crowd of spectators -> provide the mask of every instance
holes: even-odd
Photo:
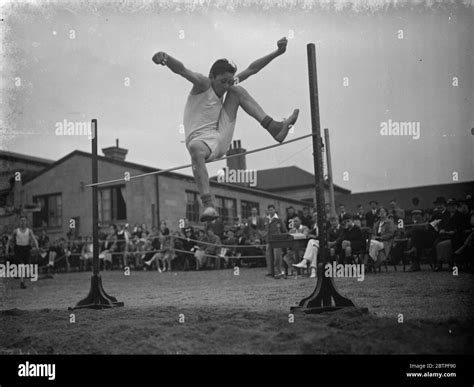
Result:
[[[175,270],[196,270],[230,268],[237,266],[267,266],[269,276],[280,278],[299,273],[299,268],[309,268],[311,277],[315,277],[319,250],[317,214],[311,207],[304,207],[301,212],[289,207],[284,215],[279,215],[274,205],[269,205],[263,216],[254,207],[247,219],[237,220],[233,226],[225,225],[220,217],[202,229],[191,227],[186,220],[182,228],[171,232],[164,220],[158,227],[149,227],[145,224],[125,225],[112,224],[99,232],[99,261],[102,269],[117,269],[156,270],[160,272]],[[371,200],[367,211],[359,204],[356,214],[349,214],[343,204],[339,204],[337,213],[332,213],[329,205],[326,206],[327,232],[330,259],[342,263],[364,263],[376,269],[385,262],[411,262],[411,272],[420,270],[420,261],[427,256],[435,271],[442,270],[443,264],[469,266],[472,270],[474,214],[472,197],[468,196],[462,200],[436,198],[433,209],[405,211],[393,199],[386,208]],[[33,262],[53,271],[92,270],[93,245],[91,237],[71,236],[51,241],[44,228],[38,235],[39,250],[33,252]],[[266,243],[274,234],[291,234],[295,237],[311,238],[304,253],[290,249],[274,249],[274,268],[270,267],[270,255]],[[5,260],[11,252],[4,251],[9,237],[5,234],[0,241],[0,260]]]

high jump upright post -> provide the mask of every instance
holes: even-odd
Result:
[[[98,210],[98,186],[92,186],[92,220],[93,254],[93,273],[91,279],[91,287],[88,296],[77,303],[75,307],[68,309],[80,309],[84,308],[95,309],[99,309],[124,306],[124,302],[118,302],[116,298],[107,294],[103,288],[101,274],[100,276],[99,253]],[[97,119],[93,119],[91,122],[92,144],[92,183],[98,183],[98,142]]]
[[[315,194],[317,215],[317,221],[319,240],[319,251],[317,273],[317,282],[316,287],[312,294],[300,301],[299,306],[291,307],[291,311],[300,310],[306,313],[319,313],[337,310],[346,307],[355,307],[352,301],[338,293],[335,286],[333,278],[324,276],[325,266],[328,262],[329,252],[327,234],[324,191],[325,188],[323,170],[322,142],[320,126],[319,104],[317,79],[316,60],[316,49],[314,43],[308,43],[307,48],[308,68],[310,99],[313,149],[313,154],[315,178]]]

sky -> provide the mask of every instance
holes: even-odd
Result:
[[[310,133],[311,126],[306,45],[315,42],[318,81],[321,130],[329,127],[334,183],[355,192],[371,191],[474,180],[473,147],[473,5],[467,2],[288,1],[246,1],[233,1],[11,2],[2,2],[1,38],[2,42],[0,149],[55,160],[77,149],[90,152],[91,144],[87,136],[57,135],[58,123],[98,120],[99,148],[113,146],[117,137],[121,146],[129,150],[126,160],[158,168],[167,168],[191,162],[180,131],[185,103],[191,84],[165,67],[155,65],[151,59],[154,53],[163,51],[183,62],[187,68],[207,75],[213,62],[222,57],[232,59],[242,71],[254,60],[275,50],[278,39],[285,36],[289,39],[286,53],[278,57],[258,73],[241,84],[273,119],[280,120],[299,107],[300,117],[288,139]],[[308,139],[247,156],[247,168],[257,170],[294,165],[313,173],[312,142]],[[234,136],[248,150],[274,144],[274,139],[240,108]],[[381,134],[383,125],[420,129],[418,135]],[[209,165],[210,176],[216,174],[226,163],[222,161]]]

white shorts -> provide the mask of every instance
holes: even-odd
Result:
[[[231,121],[224,108],[222,108],[219,117],[217,124],[217,129],[211,129],[207,128],[202,130],[198,130],[192,133],[187,140],[186,145],[189,151],[190,144],[196,141],[202,141],[210,148],[211,153],[205,161],[211,161],[219,158],[225,155],[231,144],[235,128],[236,120]]]

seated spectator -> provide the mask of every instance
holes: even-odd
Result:
[[[166,236],[170,235],[170,231],[168,227],[167,226],[166,221],[161,221],[160,224],[160,230],[159,230],[161,234],[162,235]]]
[[[310,231],[308,227],[302,224],[299,216],[293,217],[293,222],[289,222],[294,226],[289,231],[289,233],[294,235],[299,237],[297,238],[307,238]],[[297,251],[291,248],[289,248],[283,258],[283,260],[286,264],[289,272],[288,274],[293,275],[293,265],[300,261],[300,256],[297,256]]]
[[[235,256],[236,254],[236,247],[234,247],[224,248],[226,247],[222,248],[221,249],[219,256],[223,257],[225,264],[226,267],[231,267],[232,262],[231,262],[229,258]],[[238,242],[237,238],[236,238],[233,230],[228,230],[225,238],[222,242],[223,245],[235,246],[239,243]]]
[[[319,241],[317,240],[318,232],[317,223],[315,222],[311,231],[308,230],[307,238],[308,237],[313,239],[308,241],[302,260],[298,264],[293,263],[292,266],[298,269],[306,269],[310,264],[311,271],[310,278],[316,278],[317,259],[319,251]],[[313,219],[317,217],[317,213],[313,211]]]
[[[352,261],[352,253],[361,251],[365,250],[366,246],[366,242],[361,230],[358,226],[354,225],[353,216],[349,214],[345,214],[343,218],[343,230],[337,242],[338,248],[340,245],[341,252],[345,256],[341,257],[341,262],[346,263]]]
[[[411,257],[412,264],[408,271],[412,272],[421,271],[420,263],[422,252],[423,250],[431,247],[436,239],[437,233],[432,226],[425,222],[425,216],[421,210],[412,210],[412,219],[413,225],[409,227],[406,233],[408,240],[406,255]]]
[[[329,219],[330,224],[330,228],[328,230],[328,244],[331,261],[334,261],[341,252],[340,244],[338,246],[338,240],[342,235],[343,229],[340,225],[337,217],[332,215]]]
[[[159,237],[160,243],[160,247],[158,251],[154,252],[153,256],[149,259],[144,260],[144,263],[149,266],[156,260],[157,269],[159,273],[160,272],[171,271],[171,264],[173,256],[173,250],[172,239],[170,235],[162,235]],[[155,251],[150,238],[146,241],[149,243],[150,249],[149,251]]]
[[[253,207],[251,210],[251,215],[247,219],[247,232],[250,240],[259,239],[261,238],[265,229],[265,219],[258,215],[257,208]]]
[[[305,226],[309,229],[310,229],[314,226],[312,216],[308,207],[304,206],[303,209],[301,217],[301,224]]]
[[[297,215],[295,211],[294,207],[291,206],[287,208],[287,214],[285,222],[285,225],[287,230],[291,228],[290,221]]]
[[[392,247],[395,235],[395,226],[392,220],[388,218],[388,212],[384,207],[380,207],[378,215],[379,219],[374,225],[373,230],[373,235],[370,241],[369,252],[369,256],[375,261],[375,267],[379,267],[381,263],[386,260]]]
[[[69,259],[71,267],[76,267],[80,270],[82,270],[81,265],[81,257],[83,245],[83,241],[82,236],[78,236],[78,238],[77,239],[72,241],[69,249],[70,253],[70,255]]]
[[[195,261],[194,254],[191,254],[196,243],[195,241],[197,238],[194,233],[193,227],[187,226],[189,227],[184,228],[184,237],[187,239],[182,240],[182,250],[190,253],[182,253],[184,262],[183,267],[185,271],[194,269],[196,264]]]
[[[474,211],[471,211],[470,216],[470,230],[465,234],[465,238],[462,244],[454,253],[454,257],[456,261],[461,263],[470,268],[472,273],[474,267]]]
[[[88,236],[85,238],[85,242],[83,245],[82,252],[81,256],[82,268],[87,271],[92,266],[93,252],[93,245],[92,238]]]
[[[438,238],[435,240],[434,245],[436,253],[437,263],[434,271],[441,271],[443,262],[451,264],[453,247],[453,241],[457,242],[456,243],[455,249],[459,248],[460,239],[458,235],[462,235],[463,220],[461,215],[457,210],[457,202],[453,199],[449,199],[447,202],[447,211],[441,215],[441,219],[437,226],[438,230]]]

